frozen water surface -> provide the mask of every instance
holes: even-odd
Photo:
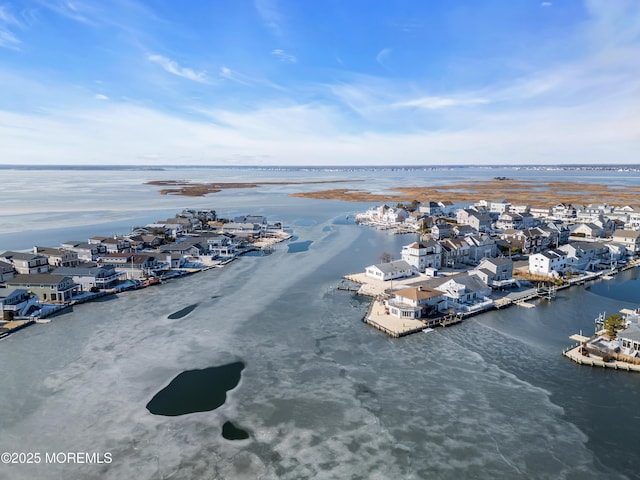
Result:
[[[605,292],[565,291],[551,304],[541,303],[534,309],[511,308],[477,317],[457,326],[394,340],[361,323],[368,303],[334,288],[343,274],[361,271],[386,251],[396,252],[415,237],[390,235],[349,224],[343,219],[360,205],[292,199],[275,187],[250,193],[241,200],[228,193],[197,200],[198,205],[240,213],[261,213],[293,225],[301,242],[312,242],[311,247],[290,255],[286,244],[280,244],[271,256],[242,258],[225,267],[170,281],[161,286],[122,294],[111,300],[77,306],[72,313],[55,318],[50,324],[30,327],[1,341],[0,452],[111,452],[112,463],[99,465],[0,465],[0,479],[67,478],[145,479],[248,478],[457,479],[461,478],[568,479],[632,478],[640,460],[635,441],[640,421],[636,415],[640,376],[582,368],[562,358],[560,353],[571,333],[592,328],[592,320],[599,311],[629,307]],[[226,393],[226,402],[215,410],[176,416],[152,415],[145,407],[155,394],[182,372],[235,363],[245,364],[239,384]],[[251,433],[247,440],[229,441],[221,435],[227,421]],[[169,317],[197,304],[183,319]],[[179,199],[186,207],[192,199]]]

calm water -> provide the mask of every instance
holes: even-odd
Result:
[[[360,271],[386,251],[397,252],[414,237],[389,235],[350,224],[345,216],[370,205],[291,198],[286,193],[300,189],[291,185],[230,192],[199,199],[160,197],[153,188],[140,185],[145,179],[214,177],[218,180],[345,177],[345,172],[183,170],[171,172],[65,172],[68,187],[49,203],[51,218],[30,204],[13,211],[3,203],[0,249],[18,248],[18,240],[29,238],[31,243],[55,244],[57,226],[87,236],[104,233],[100,226],[114,226],[160,212],[173,216],[178,208],[200,206],[232,214],[259,213],[292,226],[301,248],[291,255],[285,243],[266,257],[245,257],[226,266],[98,303],[81,305],[47,325],[36,325],[0,341],[0,451],[65,452],[112,452],[113,462],[107,465],[0,465],[0,479],[65,478],[364,478],[443,478],[600,479],[637,478],[640,375],[578,366],[560,356],[572,333],[593,331],[593,318],[600,313],[639,306],[637,271],[581,289],[565,290],[552,302],[541,301],[534,309],[512,308],[475,317],[458,326],[394,340],[361,323],[368,302],[335,289],[342,274]],[[145,406],[181,373],[237,363],[244,364],[239,384],[225,393],[227,399],[216,409],[177,416],[152,415]],[[80,224],[73,214],[73,179],[85,186],[89,176],[103,196],[95,200],[88,189],[82,209],[100,222]],[[439,182],[477,175],[518,177],[519,171],[459,170],[422,173],[423,181]],[[408,173],[355,171],[353,177],[368,176],[376,188],[385,189]],[[221,434],[227,423],[251,433],[248,439],[228,440]],[[25,215],[25,232],[11,231],[4,220]],[[613,182],[636,182],[637,177],[613,174]],[[50,194],[34,190],[28,202],[40,201]],[[522,176],[552,173],[525,171]],[[585,177],[594,178],[595,172],[578,172]],[[42,172],[27,171],[24,175],[42,176]]]

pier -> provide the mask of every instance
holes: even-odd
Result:
[[[640,365],[634,365],[629,363],[616,360],[612,360],[606,363],[602,358],[582,354],[582,348],[583,342],[581,342],[563,350],[562,355],[580,365],[585,365],[595,367],[608,368],[618,370],[640,372]],[[574,339],[575,336],[569,337]]]

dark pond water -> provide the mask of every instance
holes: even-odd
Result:
[[[197,303],[188,306],[178,311],[173,313],[168,316],[169,319],[179,319],[184,317],[193,311],[198,305]]]
[[[242,371],[245,365],[241,362],[235,362],[229,364],[197,370],[191,370],[183,372],[173,379],[169,385],[156,394],[146,406],[149,411],[155,415],[174,416],[214,410],[224,404],[226,400],[226,393],[236,387],[240,380]]]
[[[293,243],[289,243],[288,246],[288,253],[297,253],[301,252],[308,251],[309,247],[313,242],[314,241],[309,240],[305,241]]]
[[[223,424],[222,431],[222,435],[225,439],[230,440],[243,440],[249,438],[249,434],[244,430],[238,427],[231,422],[228,421]]]

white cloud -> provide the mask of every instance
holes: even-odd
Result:
[[[541,2],[540,6],[541,5],[543,7],[549,7],[553,5],[552,2],[544,1],[546,2]]]
[[[148,60],[161,66],[164,70],[177,76],[185,78],[196,82],[207,83],[207,77],[205,72],[197,72],[189,68],[182,67],[176,62],[164,56],[154,54],[147,56]]]
[[[284,16],[277,5],[276,0],[254,0],[254,5],[265,26],[277,37],[281,37],[283,33],[282,27],[284,23]]]
[[[22,25],[10,11],[7,6],[0,5],[0,47],[19,51],[21,42],[12,30],[15,27],[22,27]]]
[[[482,98],[459,98],[437,97],[423,97],[415,99],[396,103],[393,106],[402,107],[415,107],[430,110],[440,109],[449,107],[464,106],[488,104],[489,100]]]
[[[102,100],[104,101],[109,100],[109,97],[103,94],[97,94],[93,97],[98,100]]]
[[[279,49],[274,49],[276,50],[272,50],[271,54],[275,56],[281,61],[287,63],[296,63],[298,58],[293,55],[287,53],[283,50]]]
[[[386,62],[388,59],[392,51],[390,48],[382,48],[384,49],[380,50],[376,56],[376,62],[382,66],[383,68],[388,69]]]

